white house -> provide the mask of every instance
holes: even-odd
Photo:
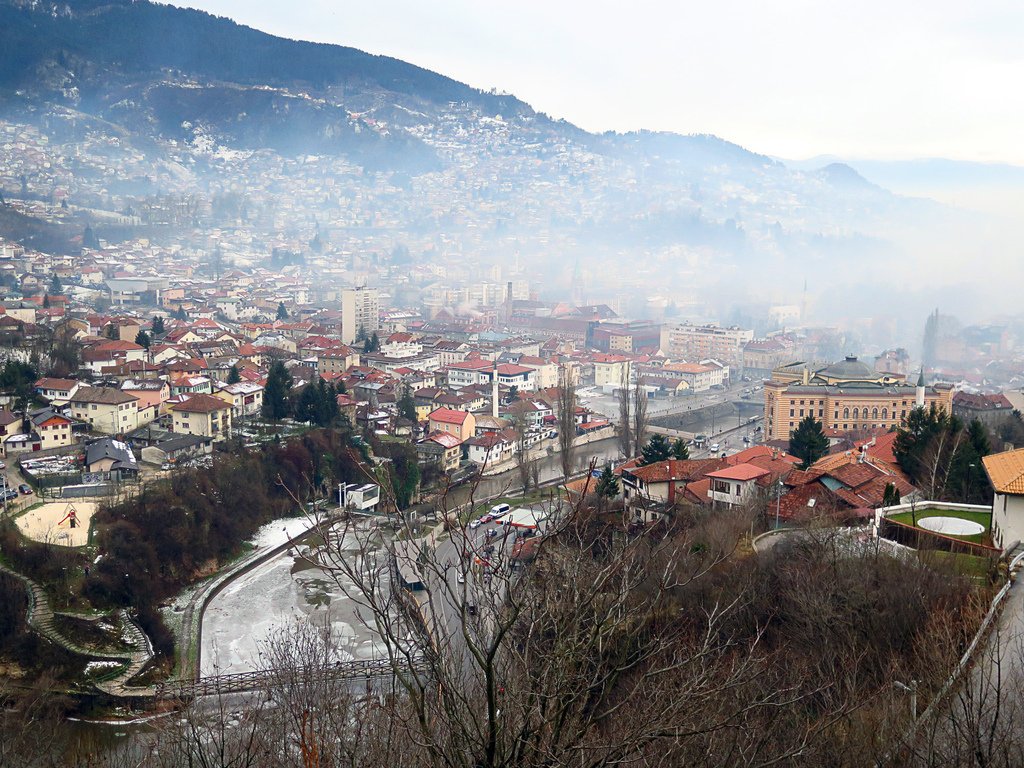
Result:
[[[996,545],[1002,548],[1007,548],[1018,542],[1024,541],[1024,448],[982,457],[982,461],[994,491],[992,510],[992,530]]]

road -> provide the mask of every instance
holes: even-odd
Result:
[[[758,382],[740,382],[724,390],[717,390],[660,399],[648,399],[647,417],[652,418],[699,409],[709,406],[739,399],[745,390],[750,389],[750,402],[760,402],[762,385]],[[596,387],[583,387],[578,390],[580,404],[590,408],[606,417],[614,423],[619,421],[619,403],[617,397],[601,394]]]

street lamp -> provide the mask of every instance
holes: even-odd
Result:
[[[777,498],[775,528],[777,530],[780,524],[780,515],[781,497],[784,486],[781,476],[776,483],[776,496]]]

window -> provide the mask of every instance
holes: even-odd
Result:
[[[879,412],[877,407],[872,409],[872,418],[873,420],[877,420],[879,415]]]
[[[888,419],[888,408],[883,408],[881,414],[883,420]]]
[[[859,408],[855,407],[852,412],[852,416],[854,420],[858,419],[859,417]]]
[[[804,410],[805,409],[801,408],[799,413],[800,417],[803,417],[804,415]]]
[[[789,413],[790,417],[794,417],[795,415],[795,409],[791,408]]]
[[[843,417],[844,419],[848,419],[850,415],[850,410],[848,407],[843,409]]]

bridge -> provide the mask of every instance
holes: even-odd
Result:
[[[368,680],[393,676],[404,668],[409,671],[423,672],[426,668],[426,659],[422,655],[414,657],[410,665],[384,658],[346,662],[339,662],[332,666],[314,666],[258,670],[242,673],[202,677],[195,679],[171,679],[155,685],[155,698],[160,699],[177,699],[186,700],[201,696],[247,692],[285,684],[301,684],[306,681],[327,679],[332,680]]]

